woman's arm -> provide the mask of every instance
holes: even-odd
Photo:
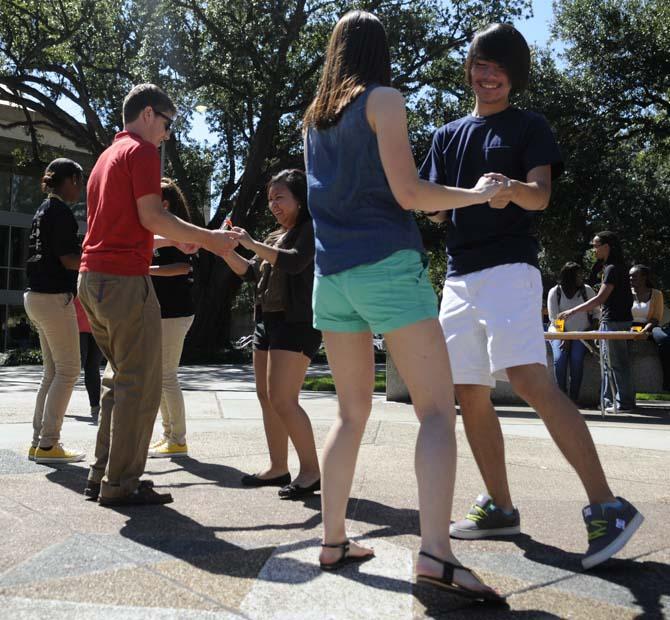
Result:
[[[273,266],[277,266],[287,273],[296,274],[301,272],[310,265],[314,258],[314,238],[313,229],[310,223],[306,222],[300,225],[295,242],[292,248],[277,248],[255,241],[243,228],[235,227],[234,230],[240,234],[240,244],[253,252],[262,259],[267,261]]]
[[[549,319],[553,322],[557,317],[559,310],[557,296],[557,288],[559,287],[555,286],[548,292],[547,305]]]
[[[560,313],[557,318],[562,319],[566,319],[579,312],[587,312],[603,304],[610,296],[615,286],[611,284],[603,284],[596,295],[591,299],[569,310]]]
[[[172,264],[160,265],[150,265],[150,276],[160,276],[169,277],[189,274],[192,270],[191,264],[186,263],[170,263]]]
[[[70,270],[74,271],[78,271],[80,267],[80,262],[81,258],[79,254],[67,254],[65,255],[59,256],[59,259],[64,268]]]
[[[378,87],[370,95],[367,102],[366,112],[368,121],[377,138],[382,165],[394,197],[403,209],[431,212],[448,210],[483,203],[494,197],[503,186],[494,179],[480,178],[475,187],[471,189],[456,188],[443,186],[424,181],[419,178],[409,143],[405,102],[403,96],[395,89],[384,87]]]
[[[253,265],[253,261],[246,259],[233,250],[220,255],[236,275],[243,277]]]
[[[659,325],[663,317],[664,305],[663,295],[661,291],[657,289],[652,289],[651,293],[649,313],[647,319],[647,323],[644,327],[643,331],[649,333],[653,330],[653,328]]]

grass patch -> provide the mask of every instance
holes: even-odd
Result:
[[[335,388],[333,379],[331,375],[318,376],[306,377],[305,381],[303,385],[303,390],[312,391],[327,391],[334,392]],[[375,375],[375,379],[374,392],[385,392],[386,388],[386,372],[377,372]]]
[[[636,393],[636,399],[642,401],[666,401],[670,402],[670,393]]]

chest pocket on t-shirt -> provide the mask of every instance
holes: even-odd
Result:
[[[486,172],[496,172],[511,176],[512,172],[513,149],[511,146],[501,145],[497,145],[493,146],[489,146],[485,148],[485,160],[487,168]]]

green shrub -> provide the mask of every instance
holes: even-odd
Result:
[[[42,354],[40,349],[11,349],[4,352],[0,353],[0,366],[38,365],[42,365],[43,361]]]

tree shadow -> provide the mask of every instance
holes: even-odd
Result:
[[[582,555],[565,551],[554,546],[540,543],[524,533],[509,539],[524,552],[524,557],[532,561],[572,572],[577,574],[582,573],[589,576],[598,578],[629,590],[635,599],[635,603],[644,611],[636,618],[653,619],[665,617],[661,598],[670,595],[670,565],[652,561],[642,561],[634,559],[622,559],[612,558],[587,572],[581,566]]]
[[[119,531],[121,536],[214,575],[224,575],[250,579],[258,577],[260,570],[276,547],[244,548],[221,538],[226,532],[245,531],[315,529],[321,521],[319,496],[312,496],[296,502],[316,513],[302,521],[242,526],[206,526],[168,506],[147,506],[108,508],[99,510],[114,510],[128,518]],[[411,587],[406,580],[360,571],[358,565],[350,565],[337,574],[341,576],[374,588],[393,592],[406,591],[414,596],[431,618],[460,617],[461,612],[469,617],[524,618],[553,618],[557,616],[537,610],[516,611],[503,607],[474,603],[424,585]],[[670,595],[670,566],[657,562],[612,559],[587,574],[630,590],[642,611],[641,618],[663,618],[662,597]],[[405,535],[419,536],[419,518],[417,509],[391,507],[372,500],[353,497],[348,503],[347,520],[380,527],[365,533],[365,539],[390,538]],[[528,560],[568,571],[576,576],[584,572],[581,567],[581,556],[537,541],[526,535],[505,539],[520,548]],[[321,574],[316,558],[319,540],[314,538],[285,545],[286,552],[314,546],[314,560],[308,562],[281,555],[274,557],[279,570],[272,570],[272,580],[295,584],[309,582]],[[239,487],[239,471],[234,468],[203,463],[191,459],[190,472],[223,487]],[[71,465],[58,465],[45,477],[81,495],[84,487],[87,473],[84,468]]]
[[[199,461],[189,456],[181,456],[176,458],[166,459],[161,459],[163,462],[167,460],[180,467],[167,470],[155,470],[149,467],[155,459],[148,459],[145,474],[152,477],[160,476],[179,471],[184,471],[200,479],[209,481],[219,487],[230,488],[243,488],[240,481],[244,473],[239,469],[222,464]],[[181,483],[171,483],[169,488],[184,488],[194,486],[200,486],[208,483],[196,482],[185,482]]]

